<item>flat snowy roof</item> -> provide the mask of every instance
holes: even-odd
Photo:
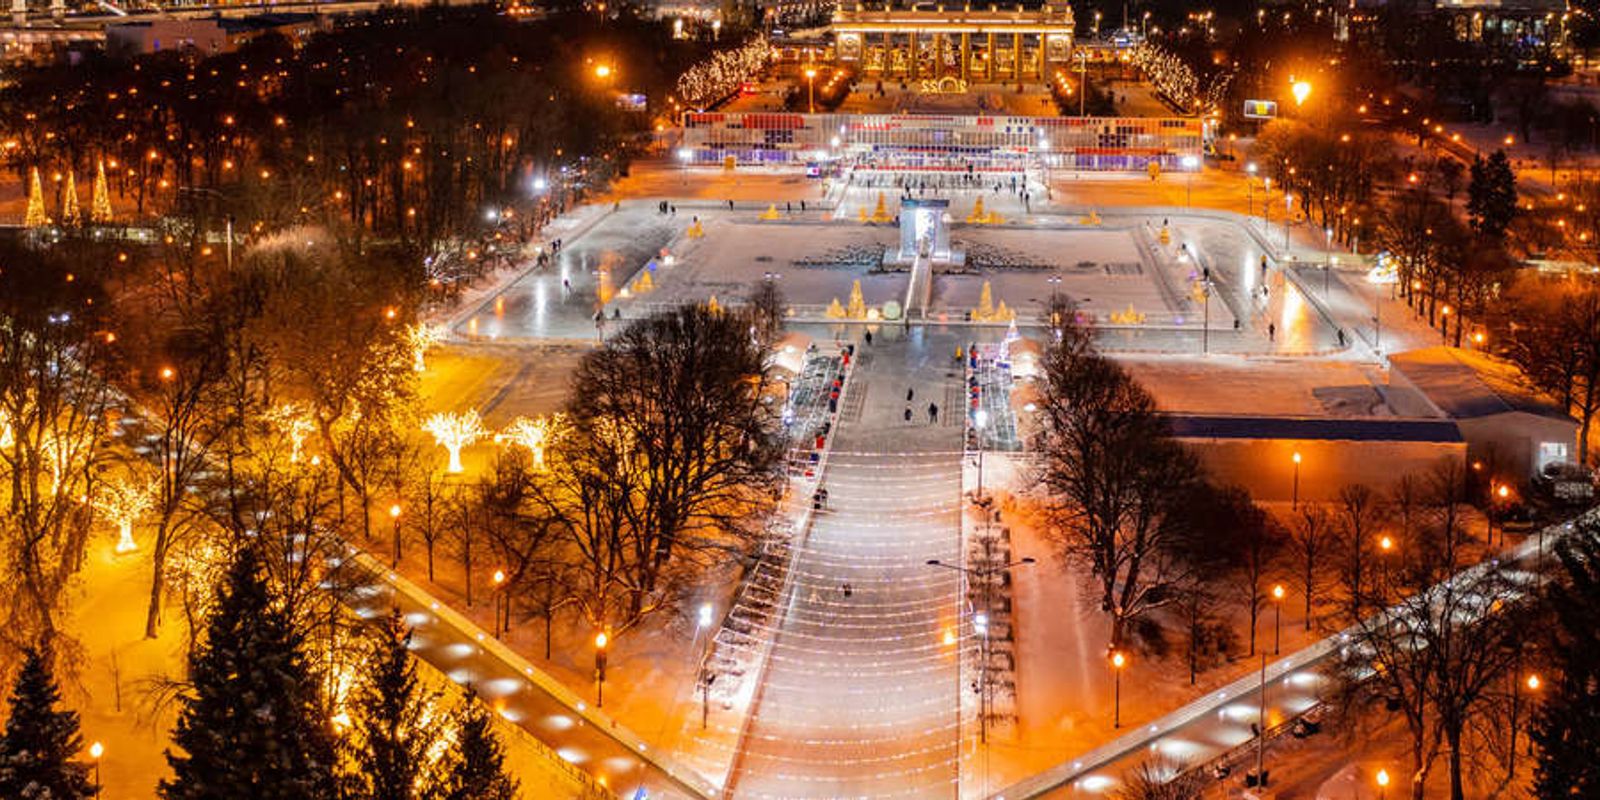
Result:
[[[1556,403],[1531,386],[1516,366],[1483,353],[1442,346],[1437,346],[1394,354],[1390,358],[1391,369],[1400,374],[1426,396],[1428,400],[1451,418],[1471,419],[1513,412],[1520,412],[1569,421],[1571,417]]]

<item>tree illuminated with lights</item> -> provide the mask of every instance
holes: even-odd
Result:
[[[444,447],[449,454],[448,473],[460,473],[464,471],[460,455],[462,448],[469,446],[483,437],[485,432],[481,419],[475,409],[463,413],[441,412],[430,416],[422,426],[422,430],[432,435],[438,445]]]
[[[149,484],[133,479],[124,479],[105,483],[91,500],[94,509],[118,529],[118,540],[114,549],[119,554],[132,552],[138,548],[132,534],[133,525],[152,509],[155,500],[152,488]]]
[[[423,372],[426,368],[425,356],[428,351],[445,340],[446,336],[446,331],[443,327],[426,323],[417,323],[407,327],[406,332],[406,339],[412,351],[414,372]]]
[[[531,454],[533,468],[544,469],[546,448],[566,432],[566,415],[558,413],[546,417],[517,417],[501,432],[494,436],[496,443],[516,445],[527,449]]]

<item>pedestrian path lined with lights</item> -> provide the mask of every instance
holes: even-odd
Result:
[[[959,382],[959,369],[947,359],[955,344],[914,332],[906,340],[882,335],[864,354],[853,391],[866,392],[861,415],[840,423],[823,483],[830,497],[801,542],[790,588],[775,619],[774,641],[730,780],[731,795],[742,798],[875,797],[954,798],[958,788],[959,670],[957,646],[945,643],[945,631],[959,629],[957,574],[927,567],[926,560],[958,557],[961,480],[960,427],[928,423],[927,403],[945,403],[945,387]]]

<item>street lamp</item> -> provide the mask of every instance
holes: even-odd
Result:
[[[991,606],[990,590],[991,576],[1007,571],[1013,568],[1036,563],[1033,557],[1024,557],[1016,561],[1002,564],[992,564],[976,568],[944,563],[938,559],[928,559],[927,565],[953,570],[961,573],[970,580],[975,578],[981,581],[981,599],[982,611],[974,614],[973,623],[975,631],[980,637],[980,673],[978,690],[980,694],[980,743],[986,743],[988,710],[992,704],[989,656],[988,613]]]
[[[1186,204],[1192,207],[1192,182],[1194,171],[1199,167],[1199,160],[1194,156],[1184,156],[1181,160],[1181,164],[1188,174],[1186,184]]]
[[[401,526],[400,519],[402,512],[402,506],[398,503],[394,503],[389,507],[388,512],[391,517],[393,524],[393,554],[392,567],[397,568],[401,557]]]
[[[508,632],[509,626],[509,601],[503,589],[507,577],[503,570],[497,569],[492,576],[493,589],[495,593],[494,613],[495,617],[494,627],[496,636],[501,636]]]
[[[1285,596],[1285,588],[1280,584],[1273,587],[1271,593],[1274,604],[1275,616],[1274,656],[1279,655],[1281,642],[1281,614],[1282,602]]]
[[[1120,729],[1120,677],[1127,662],[1126,656],[1119,650],[1113,652],[1110,659],[1114,677],[1114,729]]]
[[[1380,769],[1375,776],[1376,783],[1379,788],[1379,796],[1380,800],[1384,800],[1387,788],[1390,782],[1390,777],[1385,769]]]
[[[1264,235],[1270,234],[1270,189],[1272,181],[1271,177],[1268,176],[1263,178],[1264,190],[1263,212],[1264,214]]]
[[[693,151],[687,147],[680,147],[677,152],[680,165],[680,184],[686,184],[686,168],[693,155]]]
[[[1311,93],[1313,87],[1308,81],[1294,81],[1291,86],[1291,93],[1295,100],[1297,107],[1301,107]]]
[[[978,453],[978,467],[976,499],[981,501],[984,496],[983,489],[984,449],[983,433],[988,420],[987,410],[979,408],[974,414],[974,424],[977,435],[976,445]]]
[[[808,82],[808,113],[815,113],[814,106],[814,80],[818,71],[814,68],[808,68],[803,72]]]
[[[1294,468],[1292,495],[1292,508],[1298,510],[1298,490],[1300,479],[1300,467],[1302,460],[1301,454],[1296,450],[1292,455],[1292,460]]]
[[[1519,724],[1518,716],[1520,708],[1520,689],[1524,686],[1531,692],[1537,692],[1543,684],[1537,673],[1528,675],[1525,681],[1517,679],[1513,672],[1512,689],[1512,703],[1510,725],[1510,741],[1508,749],[1508,775],[1514,777],[1518,728]],[[1521,653],[1519,648],[1517,656],[1517,661],[1520,668]]]
[[[95,741],[90,746],[88,751],[93,763],[94,783],[97,796],[101,788],[100,765],[101,759],[104,753],[104,747],[101,742]]]
[[[1290,224],[1292,220],[1292,208],[1293,194],[1285,191],[1285,205],[1284,238],[1286,255],[1290,244]]]
[[[1202,276],[1203,317],[1202,334],[1202,355],[1208,355],[1209,339],[1209,299],[1212,288],[1211,276],[1209,267],[1203,267]]]
[[[607,649],[609,642],[609,638],[606,632],[601,631],[596,634],[594,641],[595,649],[595,677],[597,684],[597,707],[603,707],[603,686],[605,681],[607,660]]]
[[[1256,163],[1250,161],[1245,168],[1247,175],[1247,218],[1253,216],[1253,182],[1258,169]]]
[[[1329,293],[1330,275],[1332,261],[1331,250],[1331,240],[1333,232],[1330,226],[1325,229],[1325,252],[1324,275],[1324,294],[1326,299]]]

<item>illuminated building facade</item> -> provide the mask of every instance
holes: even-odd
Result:
[[[815,114],[753,112],[687,114],[684,121],[683,158],[696,163],[718,163],[847,162],[861,168],[903,168],[933,170],[1012,170],[1038,166],[1086,170],[1146,170],[1151,162],[1169,170],[1182,168],[1184,157],[1199,158],[1208,132],[1206,120],[1199,118],[1139,118]]]
[[[949,4],[920,3],[902,7],[890,0],[876,4],[841,2],[833,17],[837,61],[867,79],[891,78],[925,82],[925,87],[940,91],[962,90],[971,82],[1044,82],[1051,73],[1051,65],[1065,64],[1071,59],[1075,22],[1070,5],[1058,0],[1049,0],[1041,5]]]

